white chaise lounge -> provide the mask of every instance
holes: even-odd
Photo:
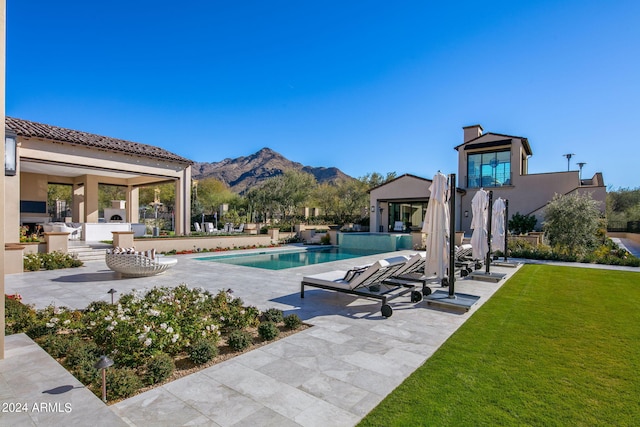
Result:
[[[301,298],[304,298],[305,286],[314,287],[381,300],[381,310],[383,317],[390,317],[394,311],[387,302],[410,292],[412,302],[419,302],[422,298],[422,293],[415,290],[416,282],[406,282],[398,284],[385,283],[387,279],[404,270],[414,263],[421,260],[417,257],[398,256],[377,261],[371,265],[355,268],[348,271],[336,270],[304,277],[301,283]]]
[[[154,250],[142,252],[137,252],[132,248],[123,249],[121,248],[116,248],[108,250],[105,256],[105,260],[108,267],[112,270],[119,273],[124,277],[145,277],[160,274],[177,264],[177,259],[175,258],[160,256],[156,255]]]

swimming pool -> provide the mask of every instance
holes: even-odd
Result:
[[[349,249],[345,249],[337,247],[329,247],[331,248],[311,249],[302,249],[298,251],[274,251],[254,253],[204,257],[195,259],[202,261],[215,262],[267,269],[274,270],[278,270],[334,261],[360,257],[369,255],[373,255],[384,252],[379,250]]]

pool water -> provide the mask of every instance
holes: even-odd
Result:
[[[315,264],[361,257],[369,255],[373,255],[384,252],[379,250],[349,249],[344,249],[337,247],[329,247],[331,248],[313,249],[303,249],[299,251],[262,252],[258,253],[216,256],[197,258],[197,260],[230,264],[274,270],[279,270]]]

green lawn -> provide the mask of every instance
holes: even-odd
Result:
[[[526,265],[516,274],[459,329],[432,357],[393,392],[361,422],[361,426],[406,426],[427,425],[442,426],[515,425],[586,426],[640,426],[640,273],[538,265]]]

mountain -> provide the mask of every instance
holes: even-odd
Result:
[[[227,158],[219,162],[196,162],[192,167],[192,179],[215,178],[227,184],[233,192],[242,194],[249,188],[259,185],[266,179],[280,175],[290,169],[301,171],[312,174],[319,183],[333,182],[339,179],[354,179],[334,167],[317,167],[305,166],[299,163],[289,160],[280,154],[268,148],[264,148],[249,156],[232,159]]]

